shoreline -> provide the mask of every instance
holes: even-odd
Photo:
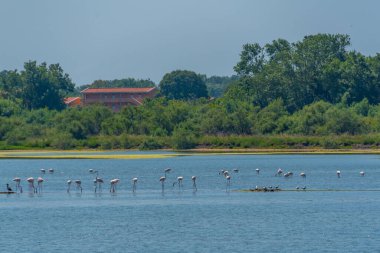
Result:
[[[167,158],[183,156],[212,155],[375,155],[380,154],[380,149],[273,149],[269,148],[257,149],[215,149],[197,148],[199,149],[178,150],[168,149],[164,149],[145,151],[135,149],[93,150],[86,149],[82,150],[12,150],[0,151],[0,159],[152,159]],[[127,152],[124,154],[111,154],[114,152]],[[129,152],[138,152],[136,153],[127,153]]]
[[[198,149],[181,150],[180,152],[210,153],[224,153],[224,154],[228,153],[235,154],[233,153],[246,154],[380,154],[380,149],[332,149],[314,148],[306,149],[308,148],[302,149],[291,149],[262,148],[258,148],[236,149],[228,149],[224,148],[220,149],[210,149],[200,148]]]

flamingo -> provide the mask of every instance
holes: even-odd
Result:
[[[196,192],[197,190],[196,181],[197,177],[196,176],[192,176],[191,179],[193,183],[193,191]]]
[[[165,176],[161,177],[160,177],[159,181],[161,182],[162,186],[162,192],[164,192],[164,185],[166,178]]]
[[[79,188],[82,194],[82,191],[81,180],[75,180],[75,182],[77,186],[77,191]],[[70,179],[69,181],[71,181]],[[71,185],[71,182],[70,183]]]
[[[224,177],[225,177],[229,176],[229,172],[228,171],[224,171],[223,173]]]
[[[230,187],[230,183],[231,177],[232,176],[228,175],[224,178],[226,178],[226,192]]]
[[[54,170],[55,169],[51,168],[47,171],[49,171],[49,173],[54,173]]]
[[[105,181],[101,178],[97,177],[94,179],[95,189],[95,191],[96,193],[98,188],[99,190],[100,192],[102,188],[101,186],[104,182]]]
[[[116,179],[118,178],[110,180],[110,192],[113,192],[113,194],[116,190],[116,185],[119,183],[120,179]]]
[[[42,190],[42,184],[44,181],[44,179],[40,177],[38,177],[37,182],[38,185],[37,192],[39,191],[40,193]]]
[[[37,192],[36,191],[34,184],[34,178],[32,177],[30,177],[25,180],[29,183],[29,187],[31,191],[33,188],[33,193]]]
[[[45,174],[46,170],[44,169],[40,169],[41,173],[44,174]]]
[[[339,171],[338,169],[336,173],[338,178],[340,178],[341,173],[340,169]]]
[[[21,194],[22,192],[22,188],[20,184],[21,183],[21,179],[17,177],[12,180],[15,182],[15,185],[16,193],[19,189]]]
[[[288,177],[293,176],[293,172],[288,172],[284,174],[284,177]]]
[[[67,180],[67,184],[68,186],[67,191],[69,194],[70,191],[72,180]]]
[[[306,175],[303,171],[302,173],[301,171],[300,176],[306,178]]]
[[[181,188],[183,188],[183,183],[182,185],[183,177],[184,176],[180,176],[178,177],[177,178],[179,190]]]
[[[365,175],[365,172],[364,171],[360,171],[360,175],[363,176]]]
[[[276,171],[278,172],[274,175],[277,176],[281,176],[283,172],[284,171],[280,168]]]
[[[134,177],[136,178],[132,178],[132,182],[133,186],[132,187],[132,191],[135,192],[136,190],[136,186],[138,179],[139,178]]]
[[[260,173],[260,169],[258,168],[256,168],[256,173],[259,174]]]
[[[171,172],[171,168],[167,168],[164,170],[165,177],[168,175],[166,174]]]
[[[219,175],[224,175],[225,170],[222,169],[219,173]]]

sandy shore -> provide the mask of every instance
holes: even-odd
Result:
[[[257,149],[204,149],[200,148],[198,149],[194,149],[181,151],[185,153],[189,152],[202,153],[212,153],[237,154],[235,153],[242,154],[380,154],[380,149],[273,149],[269,148]]]
[[[182,150],[178,151],[174,150],[157,150],[156,153],[146,153],[142,152],[138,154],[105,154],[105,152],[113,152],[110,150],[66,150],[62,151],[56,150],[34,150],[26,151],[24,150],[0,151],[0,159],[154,159],[176,157],[181,156],[204,155],[254,155],[279,154],[277,155],[286,154],[306,154],[311,155],[334,154],[380,154],[380,149],[191,149],[189,150]],[[136,150],[113,150],[116,151],[138,151]]]

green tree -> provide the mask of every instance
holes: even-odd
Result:
[[[74,85],[69,77],[69,75],[64,73],[59,64],[53,64],[48,66],[45,62],[39,65],[34,61],[29,61],[24,64],[24,69],[21,73],[22,87],[22,101],[25,107],[29,109],[34,109],[46,107],[50,109],[55,109],[59,110],[65,108],[64,102],[63,101],[65,96],[74,89]]]
[[[234,75],[229,77],[230,76],[215,76],[207,77],[206,75],[202,75],[202,79],[205,81],[207,88],[209,96],[214,98],[221,97],[229,86],[232,83],[237,80],[238,80],[238,76]]]
[[[380,83],[375,82],[379,68],[378,59],[374,56],[368,63],[363,55],[353,52],[348,52],[347,48],[350,44],[350,36],[339,34],[317,34],[304,37],[301,41],[294,43],[281,39],[276,40],[263,46],[256,43],[244,45],[239,61],[234,68],[241,79],[229,88],[226,95],[231,98],[235,97],[246,101],[250,100],[262,107],[266,106],[277,98],[281,98],[288,111],[293,112],[300,109],[305,105],[321,100],[333,103],[339,102],[345,95],[348,103],[359,102],[366,96],[371,103],[375,103],[379,93],[378,88]]]
[[[159,85],[161,94],[169,99],[188,100],[200,98],[204,97],[208,97],[208,94],[206,85],[202,78],[194,72],[185,70],[177,70],[170,73],[165,74]]]
[[[258,112],[254,120],[254,125],[252,131],[253,132],[258,132],[264,134],[266,134],[275,133],[278,127],[278,122],[283,116],[287,116],[288,114],[284,105],[283,101],[280,99],[278,99],[269,104],[267,107]]]
[[[5,71],[0,72],[0,97],[5,99],[12,100],[17,100],[21,97],[22,91],[22,82],[21,77],[17,70],[9,71],[3,70]]]

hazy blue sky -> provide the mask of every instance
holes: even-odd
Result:
[[[158,83],[164,74],[176,69],[187,69],[210,75],[233,75],[233,67],[238,60],[242,45],[249,42],[265,43],[281,37],[291,41],[300,40],[304,35],[318,33],[343,33],[351,35],[353,49],[369,54],[380,52],[380,1],[374,0],[215,0],[135,0],[0,0],[0,69],[21,69],[24,62],[28,60],[44,61],[48,63],[59,63],[78,85],[89,83],[96,79],[111,79],[128,77],[149,78]]]

